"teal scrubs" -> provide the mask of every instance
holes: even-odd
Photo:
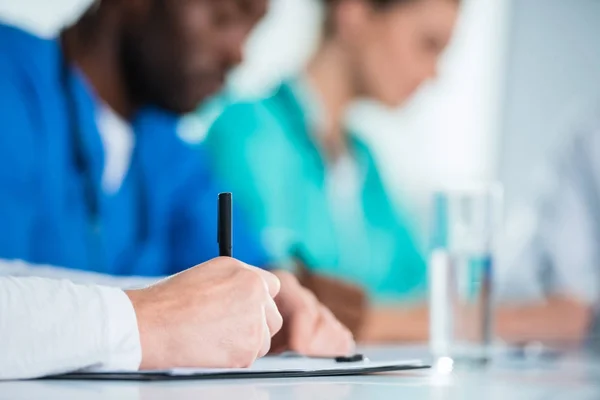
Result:
[[[252,102],[241,102],[228,106],[212,126],[204,143],[216,175],[227,189],[233,192],[236,203],[244,209],[254,227],[259,230],[264,244],[275,259],[281,262],[288,262],[295,248],[301,247],[310,260],[311,268],[325,275],[343,278],[362,285],[374,300],[382,302],[419,300],[423,298],[426,284],[426,272],[424,260],[408,227],[392,204],[385,190],[372,154],[368,147],[354,135],[348,135],[350,156],[360,177],[355,203],[358,205],[356,212],[338,212],[348,205],[343,199],[332,203],[328,186],[329,167],[325,158],[315,143],[310,121],[311,105],[298,89],[298,81],[291,81],[282,84],[271,97]]]

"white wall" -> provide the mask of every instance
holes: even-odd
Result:
[[[63,26],[73,20],[85,8],[94,0],[0,0],[0,19],[7,21],[23,26],[32,31],[44,36],[52,36]]]
[[[548,180],[546,164],[577,124],[576,118],[591,118],[585,113],[600,100],[600,0],[565,1],[561,0],[514,0],[511,22],[510,52],[508,59],[506,102],[502,140],[502,154],[499,173],[506,185],[510,209],[519,209],[537,197],[542,185]]]

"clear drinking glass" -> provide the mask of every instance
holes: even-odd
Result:
[[[430,348],[435,358],[448,357],[454,360],[487,361],[489,357],[493,331],[492,280],[493,275],[495,243],[500,226],[503,195],[502,187],[498,184],[484,184],[436,192],[433,201],[433,244],[429,262],[430,298]]]

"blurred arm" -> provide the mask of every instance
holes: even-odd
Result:
[[[516,343],[532,341],[581,343],[585,339],[593,317],[593,310],[590,305],[569,297],[554,296],[543,302],[535,304],[504,306],[497,308],[495,315],[495,334],[500,338],[509,342]],[[428,341],[429,329],[429,313],[426,306],[411,308],[399,306],[373,308],[368,312],[364,327],[357,337],[360,342],[369,344],[380,343],[408,342],[421,343]]]
[[[426,306],[407,307],[399,305],[395,307],[389,306],[385,307],[381,306],[372,308],[368,313],[364,326],[358,337],[359,342],[368,344],[402,342],[422,343],[428,341],[429,329],[429,312]]]
[[[0,380],[32,378],[90,368],[112,370],[134,371],[138,369],[141,361],[141,348],[135,312],[127,295],[119,289],[97,286],[83,286],[64,281],[36,278],[0,277],[0,355]]]
[[[46,265],[34,265],[18,260],[12,261],[4,261],[0,262],[0,277],[36,277],[54,279],[67,279],[73,283],[82,284],[91,284],[100,285],[125,289],[131,289],[145,287],[153,284],[162,278],[134,277],[121,277],[80,270],[76,270],[68,268],[63,268]]]
[[[590,305],[571,297],[553,296],[537,304],[521,306],[503,306],[496,311],[496,334],[501,338],[509,342],[516,343],[532,341],[582,343],[585,339],[593,317],[593,311]]]
[[[592,307],[573,298],[556,296],[537,304],[506,306],[499,307],[495,314],[496,335],[509,342],[515,343],[531,341],[554,342],[582,342],[586,337],[593,315]],[[369,311],[363,330],[359,333],[358,340],[363,344],[405,342],[422,343],[428,341],[429,327],[429,315],[427,306],[408,308],[399,306],[374,308]]]

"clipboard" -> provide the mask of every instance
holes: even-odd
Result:
[[[431,368],[420,360],[404,360],[380,362],[374,362],[367,360],[349,363],[340,363],[332,359],[295,358],[276,356],[274,357],[266,357],[257,361],[252,367],[244,369],[192,369],[186,368],[155,371],[124,372],[114,371],[93,371],[72,373],[44,378],[54,380],[103,380],[126,381],[161,381],[247,379],[285,378],[327,377],[342,376],[354,376],[425,369]]]

